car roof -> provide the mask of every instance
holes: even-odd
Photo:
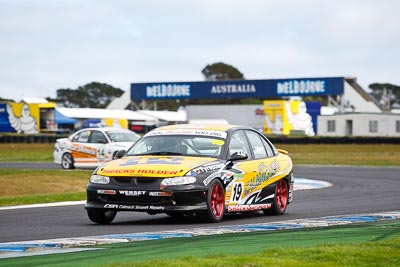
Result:
[[[243,126],[234,125],[230,125],[208,124],[203,125],[191,124],[176,124],[178,125],[173,125],[163,126],[153,130],[176,130],[191,129],[191,130],[196,129],[203,130],[220,131],[229,132],[227,131],[240,128],[243,129],[249,129],[249,127]]]
[[[110,131],[118,131],[131,132],[133,132],[127,129],[114,127],[93,127],[89,128],[85,128],[78,131],[89,130],[93,130],[91,131],[95,130],[103,132]]]

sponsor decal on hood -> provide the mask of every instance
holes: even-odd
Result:
[[[135,156],[133,157],[128,157],[106,163],[97,170],[97,174],[108,176],[135,176],[163,178],[167,177],[182,176],[189,172],[192,169],[217,160],[215,158],[193,157],[167,156]]]

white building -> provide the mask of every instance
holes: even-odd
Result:
[[[318,135],[323,136],[360,136],[389,137],[400,137],[400,114],[386,113],[345,113],[341,114],[337,114],[325,116],[318,116]]]
[[[344,87],[344,92],[342,96],[341,103],[338,103],[342,108],[341,112],[364,112],[381,113],[382,109],[377,101],[370,96],[357,82],[356,78],[345,78]]]

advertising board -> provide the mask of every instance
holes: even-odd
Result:
[[[298,96],[321,95],[339,95],[344,93],[344,77],[334,77],[332,78],[311,78],[289,79],[253,80],[210,81],[200,82],[175,82],[153,83],[131,83],[131,99],[132,101],[165,99],[213,99],[254,98],[264,98]]]

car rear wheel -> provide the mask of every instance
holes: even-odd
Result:
[[[111,211],[96,209],[88,209],[87,212],[89,219],[93,222],[101,224],[107,224],[111,223],[114,219],[117,213],[117,211]]]
[[[225,198],[224,189],[221,183],[218,179],[216,179],[210,183],[209,189],[207,193],[207,210],[202,214],[201,215],[204,220],[208,222],[218,222],[222,220],[224,214],[225,204]]]
[[[289,195],[287,181],[284,179],[280,179],[277,183],[275,190],[275,195],[273,201],[272,207],[270,209],[264,210],[263,211],[265,214],[270,215],[281,215],[285,213],[288,203],[288,193]]]
[[[70,153],[66,153],[64,154],[63,154],[61,162],[61,167],[64,169],[72,169],[76,168],[74,166],[74,161],[72,155]]]

